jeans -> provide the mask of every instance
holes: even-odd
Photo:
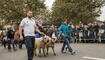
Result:
[[[0,44],[2,44],[2,39],[0,39]]]
[[[15,40],[14,39],[10,39],[9,41],[8,39],[8,48],[10,51],[11,47],[11,43],[13,47],[14,50],[15,48]]]
[[[62,48],[62,52],[63,52],[66,45],[67,45],[67,46],[69,50],[69,52],[72,52],[72,49],[69,42],[68,38],[66,38],[63,44]]]
[[[27,50],[28,60],[33,60],[34,51],[33,53],[34,49],[35,37],[33,36],[26,36],[25,38],[26,44],[25,42]]]
[[[97,34],[98,33],[94,32],[94,37],[96,41],[97,39]]]

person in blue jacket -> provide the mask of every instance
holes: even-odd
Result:
[[[74,55],[76,53],[74,52],[73,51],[71,47],[68,39],[72,36],[70,35],[71,29],[67,24],[68,21],[66,19],[63,24],[62,23],[60,27],[59,31],[60,29],[60,33],[62,36],[63,34],[64,40],[62,48],[61,53],[64,53],[64,49],[67,44],[67,48],[68,47],[70,53],[72,54],[70,55]]]

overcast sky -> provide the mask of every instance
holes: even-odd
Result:
[[[51,10],[52,6],[52,5],[55,0],[46,0],[45,3],[48,9]],[[101,11],[102,9],[102,11],[101,15],[98,19],[102,21],[104,21],[105,19],[105,7],[102,7]]]
[[[52,5],[55,0],[46,0],[45,3],[48,9],[51,9],[52,7]]]

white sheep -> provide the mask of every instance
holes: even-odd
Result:
[[[54,32],[52,35],[52,38],[48,37],[49,41],[46,46],[47,48],[47,56],[48,54],[49,48],[51,47],[55,56],[56,56],[56,54],[54,48],[55,43],[57,39],[58,38],[54,35],[56,34]]]
[[[44,56],[46,56],[46,45],[48,41],[49,43],[49,40],[46,35],[45,37],[44,35],[43,40],[39,39],[41,38],[35,38],[35,49],[34,52],[36,57],[36,49],[40,50],[39,51],[39,55],[37,56],[41,57],[41,49],[43,49]]]

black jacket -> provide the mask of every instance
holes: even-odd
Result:
[[[9,30],[7,33],[7,38],[12,39],[14,38],[15,32],[13,30]]]

